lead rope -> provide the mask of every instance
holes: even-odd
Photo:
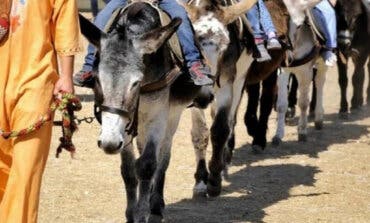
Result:
[[[81,110],[82,107],[79,99],[75,95],[68,93],[62,93],[61,98],[55,98],[48,111],[46,115],[42,116],[38,121],[26,128],[22,129],[18,131],[5,131],[0,128],[0,135],[5,139],[14,138],[24,136],[36,131],[42,127],[46,123],[52,120],[53,113],[57,110],[61,112],[62,116],[62,122],[54,122],[58,125],[62,127],[62,137],[59,138],[60,143],[57,149],[56,155],[57,159],[64,148],[71,153],[72,158],[74,157],[75,147],[72,142],[72,138],[73,134],[77,129],[77,125],[74,119],[74,112]]]

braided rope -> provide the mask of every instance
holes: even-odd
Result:
[[[55,98],[48,111],[46,115],[42,116],[38,121],[26,128],[22,129],[18,131],[4,131],[0,129],[0,135],[5,139],[14,138],[24,136],[36,131],[42,127],[45,123],[51,121],[53,114],[57,110],[61,112],[62,116],[62,122],[61,124],[62,128],[63,136],[59,138],[60,144],[57,149],[56,157],[59,157],[59,155],[62,151],[63,148],[70,152],[71,152],[72,158],[75,151],[75,148],[72,142],[73,133],[77,130],[77,126],[74,120],[73,112],[81,110],[82,107],[79,99],[75,95],[68,93],[62,93],[61,98]]]

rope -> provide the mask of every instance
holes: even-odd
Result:
[[[63,136],[59,138],[60,144],[57,149],[56,156],[58,158],[63,149],[71,152],[71,156],[73,157],[75,151],[75,147],[72,142],[73,133],[77,130],[77,126],[74,120],[74,111],[79,111],[82,107],[79,99],[75,95],[68,93],[62,93],[61,98],[55,98],[48,111],[46,115],[42,116],[38,121],[26,128],[22,129],[18,131],[5,131],[0,128],[0,135],[5,139],[20,137],[24,136],[36,131],[42,127],[46,123],[52,120],[53,114],[57,110],[61,112],[62,116],[62,120],[61,124]]]

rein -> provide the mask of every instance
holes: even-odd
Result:
[[[36,131],[48,122],[52,120],[53,114],[57,110],[61,112],[62,116],[62,122],[54,122],[55,125],[62,127],[63,136],[59,138],[60,143],[57,149],[56,156],[58,158],[63,149],[70,151],[72,158],[75,152],[75,147],[72,142],[72,138],[73,134],[77,129],[77,125],[74,119],[74,112],[81,110],[82,107],[79,99],[75,95],[68,93],[62,93],[62,98],[55,98],[48,111],[45,115],[41,117],[38,121],[26,128],[16,131],[5,131],[0,128],[0,136],[7,139],[25,136]]]

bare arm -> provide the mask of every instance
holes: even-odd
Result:
[[[73,83],[72,79],[74,63],[74,56],[59,56],[60,66],[60,74],[59,79],[55,85],[54,90],[54,95],[58,95],[57,94],[62,92],[73,93],[74,91]]]

